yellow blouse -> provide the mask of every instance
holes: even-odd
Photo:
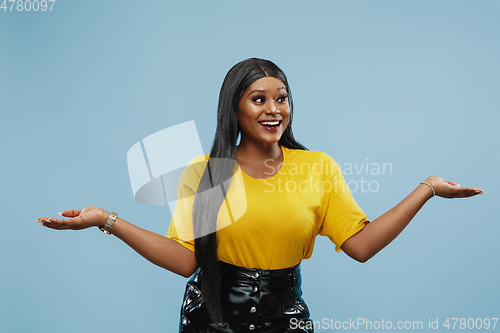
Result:
[[[366,216],[354,200],[338,166],[330,156],[322,152],[291,149],[282,146],[284,160],[280,170],[272,177],[265,179],[256,179],[249,176],[238,167],[230,182],[226,198],[219,211],[217,226],[218,256],[219,260],[242,267],[265,269],[279,269],[293,266],[311,257],[316,235],[328,236],[336,246],[336,251],[340,253],[342,244],[350,237],[358,232],[365,226]],[[192,208],[196,191],[208,159],[208,154],[194,159],[184,170],[179,183],[178,199],[167,236],[194,252]],[[273,175],[276,171],[269,166],[269,173]]]

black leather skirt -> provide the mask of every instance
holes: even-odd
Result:
[[[180,333],[229,333],[252,332],[279,333],[313,333],[312,324],[309,318],[310,314],[307,306],[302,298],[300,265],[284,269],[274,270],[248,269],[220,262],[221,272],[221,304],[224,323],[214,323],[210,320],[200,288],[200,270],[196,271],[192,278],[188,281],[181,310]]]

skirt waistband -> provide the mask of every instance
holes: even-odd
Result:
[[[221,276],[222,281],[231,284],[249,284],[253,285],[258,284],[264,286],[269,285],[269,287],[276,288],[280,286],[283,288],[288,288],[293,287],[300,283],[300,264],[288,268],[273,270],[268,270],[253,268],[248,268],[236,266],[224,262],[220,262]]]

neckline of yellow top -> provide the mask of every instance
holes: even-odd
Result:
[[[244,172],[242,168],[239,168],[244,177],[251,180],[256,181],[269,181],[279,177],[281,175],[286,171],[286,168],[288,164],[288,150],[287,148],[280,145],[279,146],[282,152],[283,158],[283,162],[281,165],[280,169],[272,176],[268,178],[254,178]]]

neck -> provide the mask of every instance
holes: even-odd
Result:
[[[263,143],[253,144],[243,139],[237,149],[236,156],[236,160],[240,163],[244,163],[248,161],[263,161],[271,159],[271,160],[280,161],[282,153],[278,143]]]

